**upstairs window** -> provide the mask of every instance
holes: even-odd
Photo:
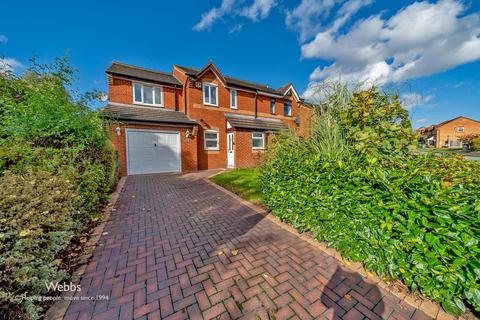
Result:
[[[275,114],[276,113],[276,109],[275,105],[276,103],[276,99],[272,98],[271,100],[270,98],[270,112],[271,114]]]
[[[203,103],[206,105],[218,106],[217,95],[218,97],[218,88],[216,85],[208,83],[203,83]]]
[[[285,100],[284,103],[284,115],[287,116],[292,116],[292,106],[291,101],[287,100]]]
[[[230,94],[230,105],[232,109],[237,109],[237,90],[231,89]]]
[[[204,132],[204,149],[207,150],[219,150],[219,135],[218,131],[208,130]]]
[[[252,149],[264,149],[265,143],[265,134],[262,132],[252,132]]]
[[[464,127],[457,127],[456,130],[457,132],[462,133],[465,131]]]
[[[133,83],[133,91],[134,101],[136,104],[140,104],[158,106],[162,106],[163,98],[162,94],[163,92],[162,87],[152,86],[139,83]]]

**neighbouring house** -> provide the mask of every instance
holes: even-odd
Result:
[[[211,62],[199,69],[174,65],[171,72],[162,72],[115,62],[107,68],[109,102],[103,110],[105,115],[114,120],[110,128],[113,143],[119,155],[120,174],[124,175],[169,172],[180,172],[229,167],[234,168],[256,166],[263,158],[265,149],[271,140],[272,134],[285,128],[290,128],[300,135],[305,135],[313,110],[312,106],[306,103],[300,97],[291,83],[277,89],[267,86],[226,76]]]
[[[437,148],[444,148],[462,146],[462,136],[473,134],[480,134],[480,121],[474,120],[470,118],[460,116],[431,126],[418,128],[416,131],[420,134],[422,140],[425,144],[433,146]]]

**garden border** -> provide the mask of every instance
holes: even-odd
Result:
[[[281,221],[267,210],[243,198],[231,191],[211,181],[210,178],[222,172],[217,172],[203,179],[211,185],[233,197],[256,212],[263,215],[268,219],[280,227],[321,250],[335,259],[344,267],[363,276],[369,282],[385,290],[406,303],[411,306],[422,311],[429,316],[435,319],[442,320],[449,320],[454,319],[467,320],[463,316],[457,317],[445,312],[440,305],[422,296],[418,293],[410,293],[406,287],[402,284],[401,289],[385,282],[385,281],[376,275],[364,269],[362,263],[353,263],[342,258],[340,254],[336,249],[328,247],[326,244],[317,240],[309,233],[300,233],[293,227]]]
[[[106,224],[111,213],[115,211],[114,207],[124,186],[126,181],[126,177],[122,177],[119,181],[114,192],[113,192],[110,200],[104,209],[103,220],[99,225],[94,228],[90,234],[90,238],[86,243],[84,247],[86,253],[79,257],[76,262],[78,266],[74,272],[73,272],[70,280],[72,284],[79,284],[80,281],[92,256],[94,250],[97,246]],[[45,319],[52,320],[58,320],[63,319],[71,302],[70,298],[74,296],[75,291],[67,291],[62,294],[60,300],[55,302],[45,313]]]

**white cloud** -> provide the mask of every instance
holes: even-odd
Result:
[[[329,28],[317,33],[314,39],[302,46],[301,50],[303,58],[314,58],[333,61],[330,65],[315,68],[310,77],[312,82],[341,77],[345,81],[371,81],[380,86],[390,82],[398,82],[447,70],[459,65],[480,59],[480,14],[476,13],[464,15],[465,5],[459,0],[443,0],[433,3],[425,1],[414,3],[404,8],[388,19],[384,19],[381,15],[374,15],[353,24],[348,30],[340,31],[347,21],[363,6],[372,2],[364,0],[352,0],[343,4],[336,19]]]
[[[430,119],[426,118],[421,118],[417,120],[414,122],[421,124],[419,123],[424,123],[428,121]]]
[[[235,0],[222,0],[221,6],[219,8],[215,7],[204,13],[202,15],[201,21],[196,24],[193,29],[197,31],[201,31],[210,28],[216,20],[233,11],[233,8],[235,4]]]
[[[240,32],[243,27],[243,24],[236,24],[236,25],[232,27],[229,31],[230,34]]]
[[[399,97],[402,102],[403,106],[406,110],[411,110],[412,108],[424,105],[431,101],[434,97],[435,96],[431,95],[423,96],[417,93],[406,93],[408,94],[403,94]]]
[[[272,8],[276,5],[276,1],[274,0],[254,0],[252,4],[242,9],[241,14],[246,17],[252,20],[253,21],[258,21],[258,20],[266,18],[269,14]]]
[[[303,42],[313,35],[320,31],[321,27],[319,20],[324,19],[330,14],[330,12],[338,0],[302,0],[298,6],[291,10],[286,10],[286,15],[285,22],[288,28],[299,32],[300,41]]]
[[[16,71],[14,70],[22,67],[24,66],[17,60],[12,58],[0,58],[0,72],[11,71]]]
[[[227,15],[236,16],[243,16],[253,21],[258,21],[267,17],[268,17],[271,11],[277,4],[276,0],[254,0],[250,5],[242,6],[238,6],[239,1],[229,0],[222,0],[220,7],[214,7],[202,14],[202,19],[192,28],[196,31],[202,31],[209,28],[218,20]]]
[[[0,43],[7,43],[8,39],[5,35],[0,34]]]

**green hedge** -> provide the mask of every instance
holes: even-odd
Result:
[[[9,73],[0,73],[0,189],[2,194],[0,208],[0,319],[36,318],[41,317],[44,304],[26,299],[17,299],[23,295],[28,297],[55,294],[47,291],[46,282],[68,280],[68,274],[62,267],[61,255],[70,243],[91,221],[99,219],[101,210],[117,182],[117,156],[108,138],[106,125],[99,114],[86,106],[84,97],[74,97],[69,92],[72,70],[65,60],[59,59],[51,66],[33,66],[20,76]]]
[[[265,202],[279,218],[293,225],[301,232],[310,231],[314,237],[339,250],[343,257],[361,263],[367,268],[389,279],[400,279],[413,290],[419,290],[425,295],[441,303],[446,311],[460,315],[465,309],[465,302],[480,312],[480,163],[453,156],[413,155],[411,151],[417,139],[408,119],[408,113],[402,106],[397,94],[390,94],[374,87],[367,90],[350,91],[349,85],[335,83],[322,95],[326,100],[318,108],[308,138],[300,138],[290,134],[278,136],[270,147],[261,172],[261,184]]]
[[[280,144],[275,151],[275,157],[271,157],[262,168],[262,185],[265,202],[281,220],[293,224],[300,232],[311,231],[314,237],[339,250],[343,256],[350,260],[363,262],[366,268],[389,278],[400,279],[413,290],[419,289],[423,294],[441,303],[445,310],[458,314],[464,311],[464,301],[470,303],[476,310],[480,310],[480,163],[467,161],[459,157],[447,158],[423,155],[398,157],[380,161],[374,158],[363,161],[348,160],[333,162],[323,157],[319,153],[297,152],[289,144]]]

